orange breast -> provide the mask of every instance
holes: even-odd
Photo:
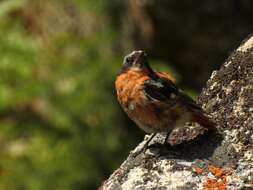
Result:
[[[161,126],[159,125],[160,121],[158,120],[160,120],[159,116],[155,110],[156,108],[154,104],[148,100],[144,93],[144,87],[143,85],[145,80],[149,79],[149,77],[144,74],[137,72],[128,71],[127,73],[124,73],[118,76],[115,83],[116,87],[118,100],[126,113],[127,113],[130,118],[131,119],[141,128],[145,131],[148,132],[154,132],[160,128]]]

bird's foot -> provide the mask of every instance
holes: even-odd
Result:
[[[156,143],[149,145],[146,150],[149,150],[145,153],[153,156],[155,156],[157,158],[162,156],[166,154],[168,152],[168,148],[171,147],[167,144]]]

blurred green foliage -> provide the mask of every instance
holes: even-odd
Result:
[[[0,135],[0,189],[17,190],[42,190],[93,189],[99,185],[113,170],[117,168],[129,151],[138,141],[138,132],[133,132],[128,121],[116,101],[114,89],[114,81],[123,55],[118,42],[119,35],[116,30],[117,19],[107,14],[117,6],[122,6],[121,2],[111,4],[107,1],[59,1],[41,0],[19,1],[12,0],[8,1],[0,1]]]

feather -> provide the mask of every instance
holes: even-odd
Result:
[[[164,78],[160,78],[157,76],[158,77],[153,77],[149,79],[144,82],[144,94],[151,100],[165,102],[171,105],[172,103],[174,106],[174,102],[177,102],[172,100],[177,97],[177,96],[179,92],[178,89],[173,82]]]

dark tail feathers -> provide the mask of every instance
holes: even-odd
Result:
[[[192,120],[193,122],[197,122],[197,123],[211,131],[217,131],[216,124],[210,117],[203,113],[199,113],[194,115]]]

